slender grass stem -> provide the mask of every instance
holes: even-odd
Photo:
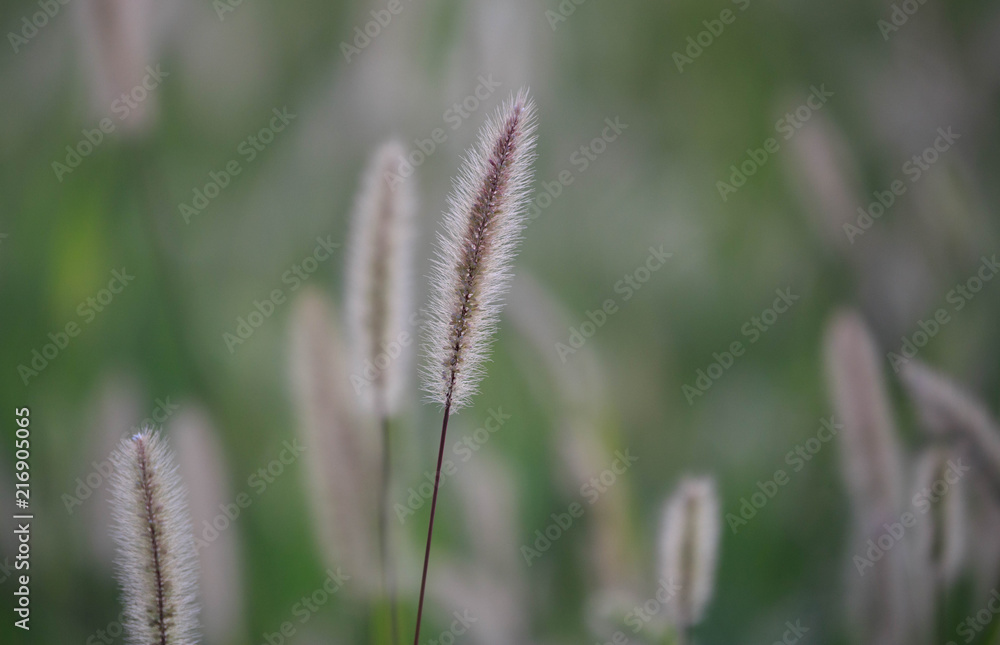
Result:
[[[445,404],[435,476],[434,485],[428,530],[418,604],[414,641],[414,645],[419,645],[419,637],[427,577],[430,552],[437,500],[444,453],[447,429],[450,412],[450,401]]]
[[[948,603],[947,586],[942,576],[935,574],[934,594],[937,611],[935,612],[936,628],[939,643],[947,643],[949,639],[948,636]]]
[[[398,645],[398,622],[394,572],[392,559],[389,546],[388,525],[390,477],[391,469],[391,451],[390,444],[391,430],[389,416],[382,414],[381,419],[382,440],[383,448],[382,453],[381,486],[378,518],[379,528],[379,551],[381,564],[383,592],[387,598],[390,617],[390,636],[392,645]]]

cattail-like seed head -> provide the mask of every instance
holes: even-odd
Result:
[[[844,251],[854,239],[845,234],[845,226],[855,223],[855,203],[858,193],[858,173],[856,160],[852,156],[845,136],[832,119],[818,113],[810,128],[804,129],[790,141],[790,155],[786,156],[787,167],[808,214],[813,217],[818,230],[832,248]]]
[[[679,629],[685,629],[699,622],[712,596],[720,537],[719,506],[714,481],[711,477],[683,478],[675,492],[666,502],[660,531],[659,546],[662,578],[678,588],[677,596],[666,606],[672,621]]]
[[[371,160],[354,208],[347,273],[346,309],[354,369],[352,384],[368,408],[379,416],[390,416],[397,410],[404,387],[404,379],[409,363],[409,353],[401,337],[405,333],[412,302],[412,286],[408,277],[412,274],[414,193],[411,182],[405,180],[391,187],[389,178],[398,175],[405,160],[405,150],[397,141],[382,145]],[[370,381],[364,377],[366,365],[374,366],[376,373]],[[394,343],[403,349],[397,356],[390,355],[390,348]]]
[[[373,590],[378,576],[374,554],[375,537],[374,498],[377,448],[376,434],[362,427],[355,407],[356,399],[349,390],[348,373],[340,333],[331,304],[318,290],[306,289],[299,297],[291,314],[290,373],[292,392],[304,451],[306,482],[320,544],[328,566],[344,566],[350,574],[355,591],[366,593]]]
[[[903,483],[901,452],[887,395],[875,342],[861,316],[853,311],[841,311],[834,315],[826,329],[824,343],[828,387],[835,411],[834,421],[844,425],[839,434],[843,475],[853,510],[854,531],[851,553],[863,553],[868,539],[878,539],[884,524],[898,520]],[[908,618],[908,597],[905,579],[906,555],[902,549],[893,549],[861,577],[853,561],[848,572],[848,605],[852,621],[861,634],[861,642],[900,643],[912,623]]]
[[[438,236],[438,251],[432,273],[432,296],[425,352],[429,363],[424,370],[424,388],[434,400],[452,412],[468,404],[484,374],[483,362],[487,358],[503,295],[509,283],[511,263],[524,226],[535,140],[535,107],[523,89],[497,111],[482,128],[477,147],[468,152],[462,168],[454,183],[442,231]]]
[[[158,433],[145,429],[125,440],[113,457],[112,494],[113,534],[119,549],[119,578],[123,589],[124,627],[129,645],[191,645],[197,641],[197,584],[198,572],[194,541],[186,504],[186,493],[179,477],[173,456]]]
[[[102,117],[110,115],[118,97],[129,93],[144,80],[147,66],[153,63],[155,43],[159,39],[156,33],[158,14],[162,13],[162,7],[152,0],[86,0],[77,7],[77,17],[84,47],[84,61],[88,63],[91,80],[90,87],[96,113]],[[155,91],[147,94],[143,101],[132,102],[122,121],[122,131],[130,134],[148,131],[157,111]]]
[[[926,450],[917,460],[913,493],[918,495],[922,491],[933,491],[932,505],[925,517],[919,520],[914,543],[919,570],[928,572],[937,589],[939,585],[950,585],[956,578],[962,568],[966,542],[966,519],[963,481],[955,470],[956,452],[943,447],[934,447]]]
[[[841,432],[841,463],[858,524],[864,530],[871,526],[879,526],[897,511],[902,487],[902,472],[900,450],[875,342],[861,316],[854,311],[842,311],[835,315],[827,327],[825,338],[825,358],[829,387],[836,418],[845,427]]]
[[[918,361],[910,360],[901,368],[901,377],[927,430],[934,435],[944,438],[957,438],[973,446],[972,456],[985,467],[985,471],[996,486],[1000,487],[1000,428],[982,403],[944,376],[935,372]]]

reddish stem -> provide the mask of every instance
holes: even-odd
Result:
[[[414,645],[419,645],[419,637],[427,577],[432,537],[443,459],[450,408],[450,400],[445,406],[436,468],[432,501],[422,574],[414,639]]]

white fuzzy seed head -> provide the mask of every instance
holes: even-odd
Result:
[[[304,454],[304,473],[319,542],[329,567],[343,566],[349,572],[354,590],[364,594],[370,591],[378,577],[377,562],[374,551],[375,539],[374,499],[377,445],[377,434],[361,426],[355,406],[356,400],[349,390],[347,365],[332,303],[318,290],[308,287],[297,297],[290,319],[290,383]]]
[[[423,371],[425,389],[433,399],[453,413],[468,404],[484,374],[483,362],[487,359],[503,298],[510,279],[510,267],[525,223],[534,154],[535,108],[526,91],[522,90],[501,107],[483,126],[477,146],[468,152],[461,170],[454,182],[432,272],[432,293],[425,351],[428,362]]]
[[[843,311],[836,314],[828,325],[825,336],[825,360],[830,394],[835,412],[834,418],[845,426],[840,435],[842,467],[858,525],[864,531],[873,526],[879,526],[897,511],[902,489],[902,457],[891,409],[887,395],[876,344],[862,317],[854,311]]]
[[[682,479],[675,493],[667,500],[664,510],[659,545],[662,578],[678,588],[677,596],[666,605],[672,621],[679,629],[686,629],[700,621],[713,593],[720,537],[719,507],[714,480],[708,476]]]
[[[194,541],[186,504],[186,492],[179,477],[173,456],[158,433],[146,429],[123,440],[118,451],[112,456],[114,471],[111,480],[113,535],[118,547],[118,575],[122,588],[124,626],[128,645],[191,645],[197,642],[197,591],[198,569]]]
[[[368,409],[379,416],[392,416],[398,409],[409,365],[408,343],[401,340],[407,329],[407,320],[412,304],[412,262],[414,237],[412,222],[416,203],[411,181],[404,181],[391,185],[390,178],[399,175],[405,160],[405,149],[396,141],[383,145],[372,158],[354,207],[345,293],[348,328],[353,361],[352,385]]]
[[[983,404],[977,399],[947,377],[914,360],[910,360],[901,368],[901,377],[926,429],[933,435],[944,438],[957,438],[972,445],[975,459],[986,467],[985,472],[1000,486],[1000,427]]]
[[[932,447],[923,452],[917,462],[915,472],[914,495],[924,491],[933,491],[930,512],[917,524],[914,545],[920,570],[927,570],[938,584],[950,585],[959,574],[964,560],[966,540],[966,518],[963,480],[955,476],[953,465],[958,454],[944,447]],[[943,487],[944,493],[938,493]]]
[[[146,74],[146,66],[153,66],[159,39],[157,32],[163,8],[153,0],[85,0],[76,7],[76,15],[81,38],[84,45],[82,59],[90,69],[90,87],[94,111],[102,117],[124,104],[119,97],[124,94],[135,96],[133,89],[142,83]],[[115,115],[121,118],[121,130],[128,135],[145,133],[154,123],[158,109],[157,90],[151,90],[142,101],[129,101],[127,112]]]

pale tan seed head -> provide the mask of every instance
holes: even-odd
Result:
[[[413,307],[413,219],[415,208],[414,181],[393,182],[391,178],[399,174],[405,162],[405,148],[393,140],[380,147],[371,160],[358,194],[352,218],[345,296],[349,338],[352,357],[351,385],[368,409],[379,416],[392,416],[398,409],[404,390],[414,343],[407,319]]]
[[[961,472],[961,459],[956,452],[945,447],[938,446],[925,449],[917,459],[912,495],[920,495],[921,504],[925,499],[929,507],[916,526],[913,544],[917,566],[920,571],[927,573],[928,581],[936,589],[950,586],[960,573],[966,551],[967,527],[964,472]]]
[[[191,645],[198,640],[198,615],[197,594],[198,566],[184,489],[172,454],[159,433],[146,429],[124,440],[114,458],[114,471],[111,477],[111,497],[113,520],[113,535],[118,547],[118,576],[121,585],[126,642],[130,645]]]
[[[109,118],[117,128],[127,134],[139,134],[147,131],[154,122],[158,111],[158,85],[166,75],[155,74],[146,79],[148,67],[154,68],[158,61],[154,60],[160,38],[157,30],[164,20],[164,6],[151,0],[77,0],[79,4],[74,6],[77,27],[83,46],[83,54],[80,58],[87,68],[94,113],[100,118]]]
[[[901,367],[900,374],[926,430],[936,437],[967,442],[974,448],[971,453],[977,462],[984,465],[984,470],[1000,491],[1000,426],[982,403],[947,377],[938,373],[916,360],[910,360]]]
[[[900,504],[902,485],[901,451],[885,386],[878,350],[865,322],[857,312],[845,310],[834,315],[827,327],[825,335],[825,361],[828,386],[836,418],[844,427],[840,434],[841,464],[857,522],[861,527],[878,526],[891,518]]]
[[[350,574],[354,591],[365,593],[374,590],[378,575],[375,556],[375,480],[378,449],[377,434],[362,424],[356,409],[356,398],[350,389],[345,354],[331,303],[320,291],[304,289],[295,302],[291,316],[290,343],[290,377],[293,401],[304,451],[306,483],[319,542],[328,565],[342,567]]]
[[[841,310],[832,317],[825,332],[824,355],[828,387],[834,410],[834,419],[844,425],[839,434],[841,466],[853,513],[853,523],[849,561],[845,573],[848,587],[847,600],[851,620],[865,642],[900,644],[913,622],[907,618],[909,598],[905,584],[906,554],[903,548],[891,550],[872,567],[859,572],[857,557],[864,557],[868,540],[877,540],[884,530],[883,525],[899,520],[903,486],[902,455],[886,390],[876,343],[860,314],[852,310]]]
[[[534,155],[535,107],[523,89],[503,105],[483,126],[476,148],[469,151],[453,187],[442,230],[438,236],[438,250],[432,273],[432,292],[425,354],[428,360],[423,370],[424,386],[430,397],[453,413],[469,403],[485,373],[483,364],[487,359],[503,298],[510,279],[510,269],[525,222]]]
[[[700,622],[713,593],[720,538],[720,512],[714,481],[710,476],[683,478],[673,495],[666,501],[659,537],[659,551],[661,578],[677,588],[677,594],[666,607],[672,622],[681,630]]]

